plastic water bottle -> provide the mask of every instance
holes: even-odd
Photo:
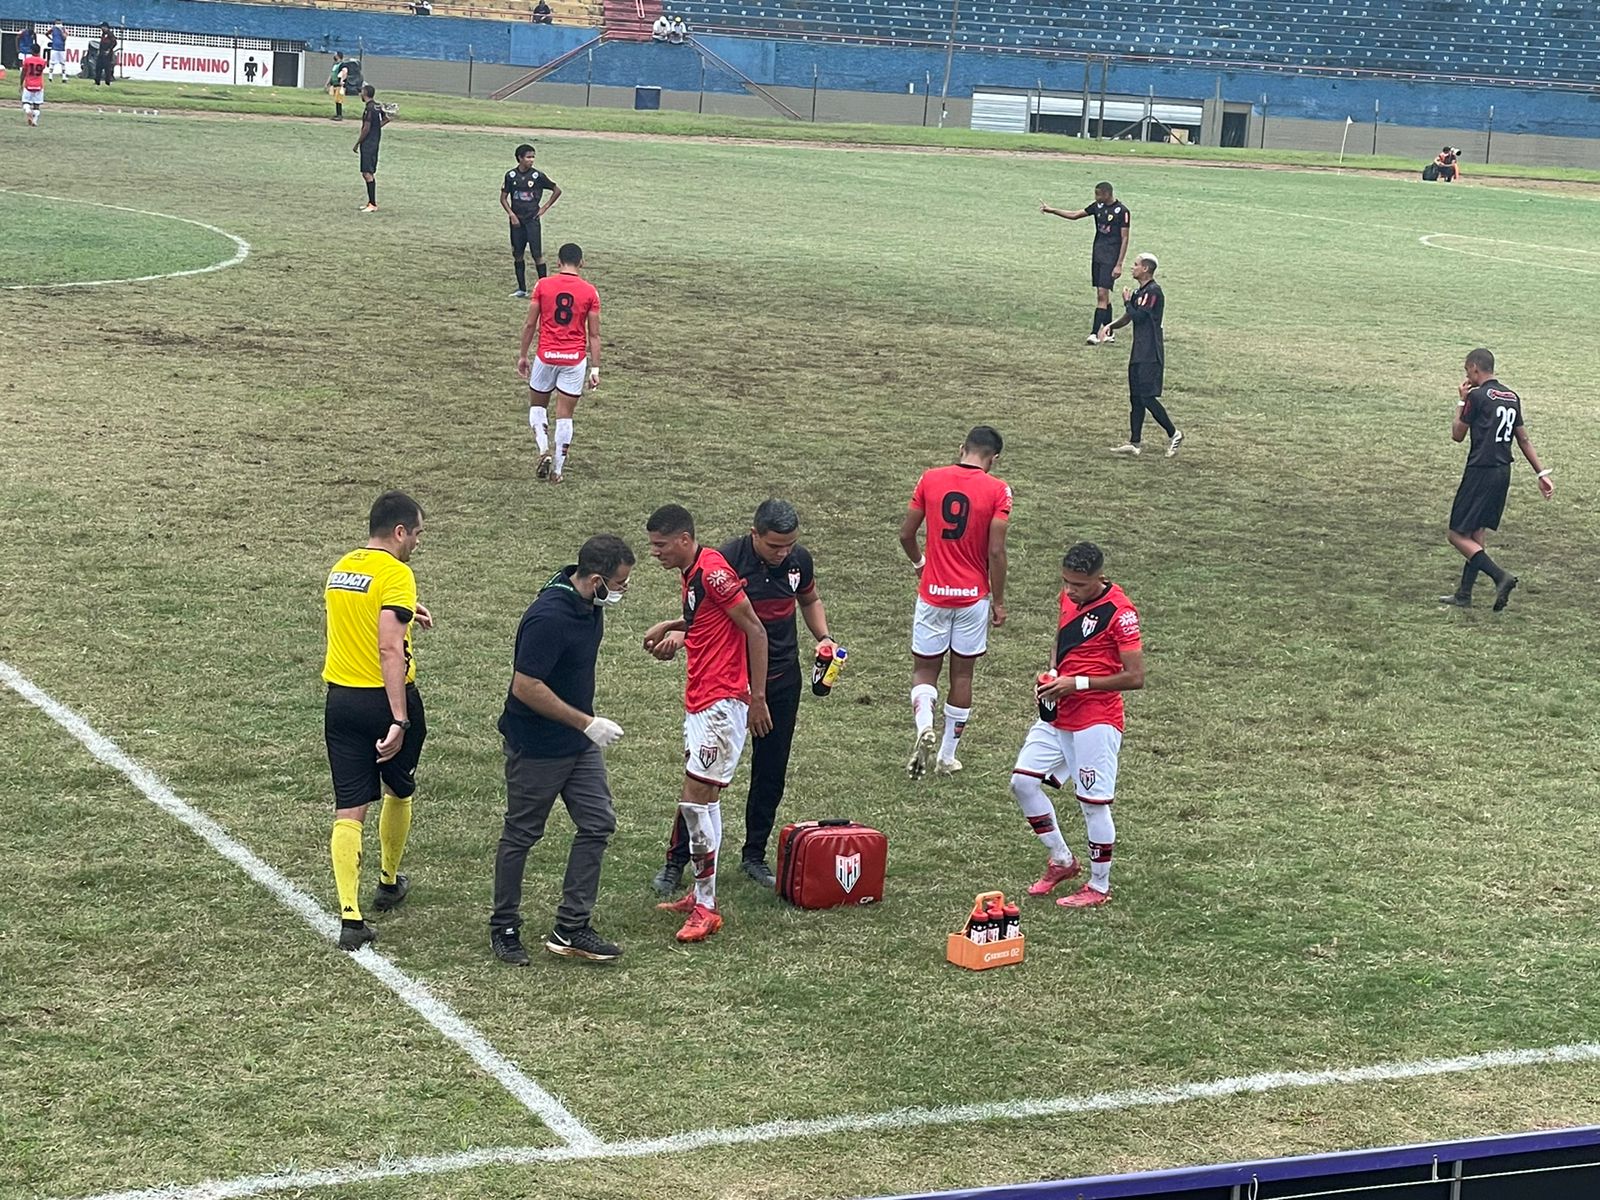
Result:
[[[1036,695],[1040,720],[1047,723],[1053,723],[1057,714],[1057,699],[1047,699],[1037,696],[1038,691],[1054,683],[1059,677],[1057,672],[1052,669],[1039,674],[1036,679]]]

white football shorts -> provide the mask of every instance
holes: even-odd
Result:
[[[723,699],[698,712],[686,714],[684,723],[685,773],[691,778],[723,789],[729,785],[735,773],[747,736],[748,704],[741,700]]]
[[[579,397],[583,394],[587,364],[586,356],[573,365],[557,366],[536,358],[532,361],[529,378],[530,391],[547,394],[553,390],[569,396]]]
[[[971,604],[959,607],[939,607],[929,604],[919,597],[915,609],[912,634],[912,651],[915,656],[934,658],[949,652],[962,657],[975,658],[986,654],[991,608],[990,598],[986,597]]]
[[[1053,780],[1064,787],[1071,786],[1080,800],[1096,804],[1110,804],[1114,799],[1122,732],[1111,725],[1099,724],[1077,731],[1064,730],[1037,720],[1029,731],[1013,769],[1014,773]]]
[[[22,98],[21,103],[25,106],[42,107],[44,100],[44,93],[42,89],[32,90],[22,90]]]

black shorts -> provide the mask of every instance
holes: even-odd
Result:
[[[380,144],[377,140],[369,139],[361,143],[360,152],[360,173],[365,174],[376,174]]]
[[[1503,513],[1511,479],[1511,466],[1466,467],[1450,513],[1449,528],[1455,533],[1469,534],[1481,529],[1497,529]]]
[[[411,726],[397,755],[381,765],[376,760],[376,743],[386,736],[392,719],[385,688],[352,688],[329,683],[325,709],[325,738],[332,777],[336,809],[359,807],[379,800],[381,783],[394,796],[405,798],[415,791],[415,773],[427,731],[423,704],[415,684],[406,685],[407,711]]]
[[[1091,282],[1094,287],[1110,289],[1116,284],[1113,275],[1117,260],[1115,254],[1103,256],[1096,253],[1092,258],[1091,269]]]
[[[514,257],[521,258],[526,247],[531,252],[531,256],[536,260],[543,257],[540,220],[536,217],[523,217],[519,215],[520,224],[509,224],[511,246]]]
[[[1160,362],[1142,362],[1130,361],[1128,371],[1130,398],[1141,399],[1150,399],[1161,396],[1164,380],[1164,364]]]

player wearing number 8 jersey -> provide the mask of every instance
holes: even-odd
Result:
[[[580,275],[584,256],[578,244],[566,243],[558,251],[559,267],[557,273],[537,281],[521,337],[518,372],[528,380],[531,395],[529,422],[535,433],[540,455],[537,476],[560,484],[573,436],[573,413],[584,386],[586,370],[591,390],[599,385],[600,331],[600,301],[596,289]],[[551,392],[557,392],[555,444],[552,457],[548,429],[548,408]],[[530,364],[529,351],[538,337],[534,360]]]
[[[1473,349],[1465,359],[1466,380],[1458,386],[1459,397],[1452,426],[1452,439],[1459,443],[1470,434],[1470,447],[1465,470],[1451,511],[1448,539],[1466,559],[1457,591],[1440,599],[1442,603],[1467,608],[1477,573],[1488,574],[1497,586],[1493,611],[1503,610],[1519,578],[1497,566],[1487,554],[1483,544],[1485,531],[1498,528],[1509,488],[1514,440],[1535,472],[1541,493],[1549,499],[1554,489],[1550,470],[1543,467],[1526,430],[1519,396],[1494,377],[1495,359],[1489,349]]]
[[[1074,786],[1087,827],[1091,879],[1082,889],[1057,901],[1066,908],[1102,905],[1108,897],[1115,829],[1111,816],[1124,723],[1123,691],[1142,688],[1145,676],[1138,614],[1122,590],[1103,575],[1104,555],[1094,543],[1080,542],[1069,548],[1062,561],[1059,627],[1051,663],[1057,679],[1038,688],[1041,718],[1054,709],[1052,718],[1038,720],[1030,729],[1013,769],[1011,788],[1028,823],[1050,852],[1043,876],[1028,888],[1030,895],[1043,896],[1081,871],[1057,826],[1055,808],[1041,785]]]
[[[911,696],[916,736],[907,772],[912,779],[923,778],[934,759],[933,709],[937,701],[937,685],[945,655],[950,655],[950,676],[945,708],[945,733],[938,747],[937,771],[946,775],[962,769],[955,753],[970,716],[975,660],[986,652],[988,624],[999,626],[1005,622],[1006,529],[1012,506],[1011,488],[991,473],[1004,446],[1000,433],[987,425],[970,430],[956,465],[930,469],[917,482],[900,533],[900,543],[921,578],[911,637],[914,666]],[[925,520],[928,525],[925,553],[917,536]]]

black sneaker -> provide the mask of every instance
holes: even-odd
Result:
[[[580,958],[592,961],[609,961],[619,958],[622,954],[620,947],[606,941],[593,931],[591,927],[587,926],[573,930],[557,927],[545,941],[545,949],[558,956]]]
[[[673,896],[680,890],[684,867],[680,864],[668,862],[661,869],[652,880],[651,887],[658,896],[665,897]]]
[[[1471,596],[1458,593],[1453,593],[1448,595],[1440,596],[1438,602],[1442,605],[1460,607],[1472,607],[1472,601]]]
[[[515,966],[527,966],[530,962],[530,958],[521,941],[517,927],[491,929],[491,948],[496,957],[502,961]]]
[[[1517,576],[1507,573],[1497,588],[1493,605],[1493,611],[1498,612],[1504,609],[1514,588],[1518,585],[1519,580]]]
[[[400,906],[410,891],[409,878],[403,874],[397,874],[395,885],[387,885],[380,882],[377,886],[370,907],[376,912],[389,912]]]
[[[741,865],[742,872],[753,881],[765,889],[775,889],[777,882],[776,877],[765,861],[758,859],[744,859]]]
[[[363,922],[353,925],[342,925],[338,941],[339,949],[352,952],[376,941],[378,936],[377,931],[369,924]]]

